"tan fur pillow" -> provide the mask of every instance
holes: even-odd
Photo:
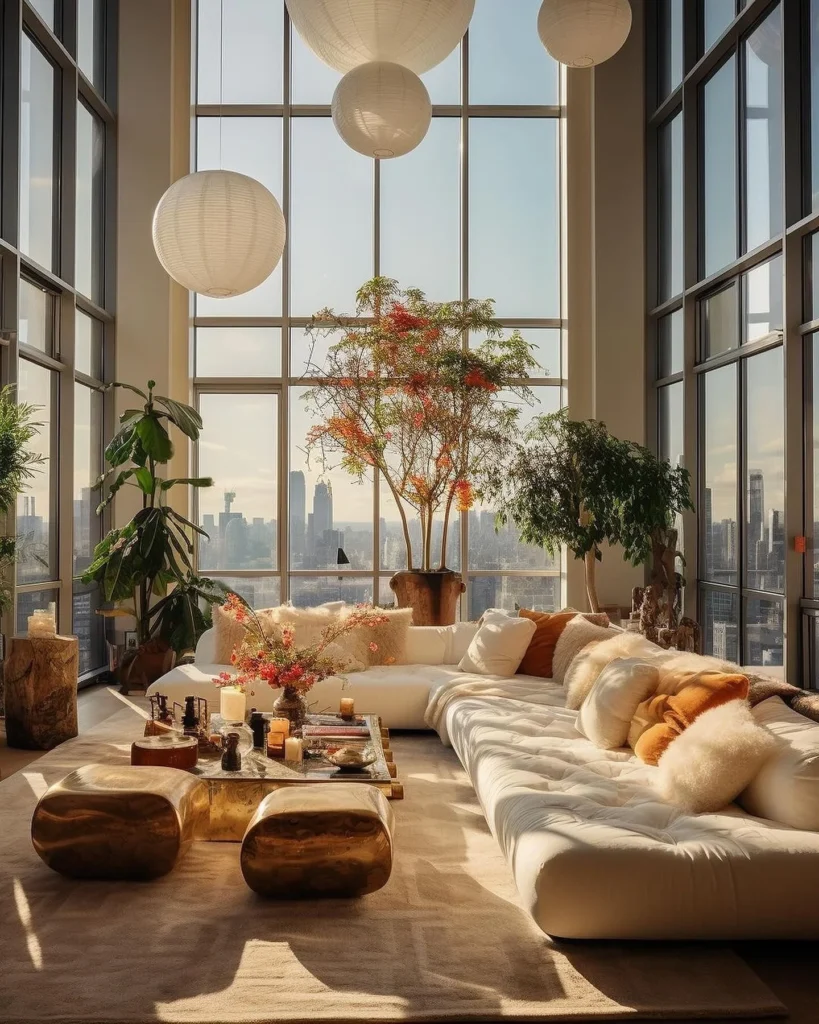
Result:
[[[635,658],[651,661],[663,655],[663,650],[645,638],[641,634],[608,630],[601,630],[603,636],[594,638],[575,652],[573,658],[564,673],[563,684],[566,694],[566,707],[573,710],[579,709],[604,668],[613,661],[622,658]]]
[[[376,611],[387,616],[387,622],[376,627],[360,627],[339,639],[339,643],[348,655],[366,667],[382,665],[405,664],[409,629],[412,623],[412,609],[387,609],[377,608]],[[369,648],[371,643],[376,644],[377,650],[373,651]]]
[[[611,634],[611,630],[605,624],[597,624],[585,615],[578,614],[569,620],[556,642],[552,662],[552,677],[555,682],[563,684],[569,667],[574,659],[581,650],[589,644],[600,640],[607,639]]]

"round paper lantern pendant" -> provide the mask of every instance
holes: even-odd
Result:
[[[602,63],[614,55],[625,43],[631,28],[632,14],[629,0],[543,0],[538,17],[538,32],[543,45],[553,58],[571,67],[588,67]]]
[[[338,71],[347,72],[365,63],[383,61],[399,63],[420,74],[439,64],[454,50],[464,35],[474,10],[475,0],[286,0],[290,17],[300,36],[319,58]]]
[[[423,140],[431,124],[432,109],[428,92],[419,77],[407,68],[395,63],[379,61],[364,64],[347,73],[337,86],[332,101],[332,119],[341,137],[351,148],[366,156],[381,159],[401,156],[411,151]]]
[[[155,210],[152,227],[153,243],[160,262],[170,277],[189,290],[215,298],[231,297],[249,291],[262,283],[273,271],[281,259],[286,236],[285,220],[277,199],[256,179],[233,171],[223,170],[204,170],[187,175],[171,185],[161,198]]]

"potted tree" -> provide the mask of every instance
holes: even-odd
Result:
[[[377,469],[393,497],[401,523],[406,550],[406,567],[390,580],[400,607],[412,607],[415,624],[451,624],[463,585],[461,577],[446,566],[448,531],[453,513],[469,510],[474,501],[475,487],[490,463],[503,461],[511,449],[521,399],[529,402],[531,393],[524,383],[535,363],[529,346],[516,331],[506,338],[495,320],[492,301],[431,302],[417,289],[402,290],[394,280],[376,277],[358,290],[356,316],[344,319],[327,309],[316,315],[308,331],[336,336],[321,372],[325,380],[310,387],[304,397],[319,421],[307,438],[308,452],[317,451],[325,465],[334,459],[359,480],[371,469]],[[406,507],[417,511],[421,528],[420,551],[412,543]],[[487,339],[473,349],[463,347],[467,331],[483,334]],[[437,516],[443,524],[439,547],[434,551],[433,526]]]
[[[93,562],[80,577],[83,583],[99,583],[104,600],[115,606],[100,613],[107,616],[132,615],[136,622],[138,649],[123,670],[127,681],[148,684],[172,667],[176,654],[191,648],[207,626],[206,612],[209,605],[223,601],[228,588],[212,580],[194,576],[191,558],[194,548],[191,533],[207,534],[168,504],[168,493],[177,486],[211,487],[211,478],[164,478],[162,471],[174,453],[168,428],[175,427],[194,442],[198,439],[202,424],[199,414],[192,407],[154,393],[155,381],[148,381],[147,392],[128,384],[116,383],[111,386],[125,388],[144,400],[141,408],[127,409],[120,418],[119,428],[104,452],[109,467],[95,485],[107,491],[96,512],[100,515],[123,486],[136,486],[142,494],[142,507],[124,527],[111,530],[95,549]]]

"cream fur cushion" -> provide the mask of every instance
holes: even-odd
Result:
[[[507,678],[515,675],[536,629],[535,621],[523,618],[513,618],[497,612],[486,612],[483,621],[458,665],[461,671],[485,675],[494,675]]]
[[[232,652],[240,646],[244,638],[246,631],[244,624],[238,622],[234,616],[220,605],[213,605],[212,610],[212,618],[214,633],[214,664],[230,665]],[[277,609],[254,610],[260,624],[266,635],[274,634],[276,628],[273,614]]]
[[[565,685],[567,671],[576,657],[586,646],[597,641],[604,640],[612,635],[608,627],[595,623],[579,613],[568,622],[556,642],[552,664],[552,677],[555,682]],[[578,709],[585,696],[585,692],[573,709]]]
[[[777,741],[774,735],[755,721],[747,702],[735,700],[703,713],[679,736],[671,743],[659,760],[656,777],[656,788],[665,800],[693,813],[706,813],[720,810],[733,801],[748,785],[777,747]]]
[[[360,627],[340,638],[339,643],[348,655],[365,667],[384,665],[405,664],[407,660],[407,647],[409,630],[412,623],[412,609],[389,609],[377,608],[377,612],[386,616],[388,621],[376,627]],[[350,614],[354,609],[350,607],[342,615]],[[370,644],[376,644],[377,650],[370,650]]]
[[[734,674],[743,672],[741,668],[735,663],[714,657],[673,650],[660,650],[661,660],[657,693],[662,694],[677,694],[690,683],[694,676],[706,671]]]
[[[598,747],[605,749],[616,749],[626,745],[630,723],[639,705],[655,693],[658,679],[658,667],[634,657],[613,660],[602,670],[581,707],[576,723],[577,730]]]
[[[588,643],[577,652],[565,670],[562,681],[566,694],[566,707],[573,710],[579,709],[602,671],[611,662],[621,658],[636,658],[643,661],[653,661],[667,653],[638,633],[613,631],[609,629],[599,631],[603,635],[595,638],[596,642]],[[562,638],[556,650],[555,663]],[[570,630],[568,625],[563,636]],[[557,668],[555,668],[555,677],[557,680]]]

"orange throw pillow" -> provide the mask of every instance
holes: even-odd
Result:
[[[691,682],[675,695],[659,694],[645,702],[638,710],[644,719],[658,722],[641,734],[634,747],[635,754],[647,764],[656,765],[671,742],[685,730],[702,713],[731,701],[747,699],[749,689],[749,681],[745,675],[714,672],[702,672],[692,678]]]
[[[519,616],[535,622],[536,630],[518,669],[518,674],[522,674],[547,678],[552,678],[555,647],[560,636],[569,621],[579,613],[573,612],[548,613],[519,609]]]

